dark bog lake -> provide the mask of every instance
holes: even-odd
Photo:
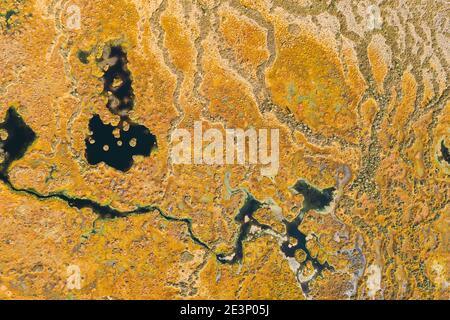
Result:
[[[102,77],[104,85],[104,92],[109,92],[110,97],[114,97],[114,99],[110,99],[107,106],[110,111],[115,114],[122,114],[133,109],[134,103],[134,94],[133,92],[131,74],[127,67],[127,55],[120,46],[113,46],[110,50],[109,58],[116,62],[109,66]]]
[[[89,164],[94,165],[102,162],[116,169],[124,172],[129,170],[133,164],[133,155],[150,156],[152,150],[157,147],[156,136],[151,133],[149,129],[144,126],[131,121],[128,114],[134,108],[134,97],[131,74],[127,67],[128,62],[126,53],[121,46],[113,46],[104,52],[103,60],[98,60],[99,66],[102,65],[105,70],[101,79],[104,85],[103,94],[108,95],[107,109],[113,114],[120,116],[120,123],[116,126],[103,123],[99,115],[94,114],[89,123],[89,129],[92,134],[85,139],[86,151],[86,158]],[[88,61],[86,57],[82,56],[80,61]]]
[[[306,235],[299,229],[304,217],[309,210],[323,210],[330,204],[333,199],[334,187],[327,188],[320,190],[309,184],[304,180],[299,180],[292,188],[299,194],[303,195],[303,199],[302,208],[295,219],[291,221],[284,221],[286,228],[286,235],[290,238],[295,239],[295,242],[287,241],[282,244],[281,247],[282,252],[288,257],[295,257],[295,255],[298,250],[302,250],[306,254],[306,258],[303,264],[309,261],[318,272],[320,274],[323,269],[331,269],[328,263],[320,263],[317,258],[313,257],[307,247],[307,242]]]
[[[156,148],[156,137],[144,126],[130,123],[127,131],[121,126],[116,127],[109,124],[104,124],[98,115],[94,115],[89,122],[89,128],[93,135],[85,139],[86,147],[86,157],[89,163],[93,165],[103,162],[116,169],[122,171],[127,171],[133,166],[133,156],[138,155],[145,156],[149,156],[153,148]],[[119,131],[120,136],[116,137],[113,132],[115,130]]]
[[[4,155],[4,159],[3,163],[0,163],[0,172],[5,173],[12,162],[23,157],[28,147],[32,144],[36,137],[35,133],[33,131],[24,121],[14,108],[8,108],[4,122],[0,124],[0,129],[5,130],[8,135],[6,140],[0,140],[0,147],[3,151]]]
[[[450,163],[450,156],[449,149],[445,146],[444,141],[441,141],[441,152],[443,160],[445,160],[449,165]]]

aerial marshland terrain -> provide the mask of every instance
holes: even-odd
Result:
[[[449,98],[450,28],[450,7],[447,1],[250,0],[0,0],[0,299],[449,299],[450,247],[450,102]],[[195,122],[224,133],[227,128],[279,129],[279,170],[262,175],[261,164],[176,164],[171,157],[172,133],[179,127],[192,132]]]

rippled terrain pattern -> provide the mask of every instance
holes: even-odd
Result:
[[[264,0],[5,0],[0,2],[0,299],[443,299],[450,299],[450,102],[449,98],[450,8],[448,1]],[[191,131],[199,120],[205,130],[213,127],[224,133],[226,128],[279,129],[280,166],[277,173],[262,175],[261,164],[176,164],[171,157],[174,130],[181,127]]]

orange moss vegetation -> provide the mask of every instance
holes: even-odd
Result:
[[[66,2],[43,0],[18,1],[8,0],[0,3],[0,124],[9,108],[13,106],[37,136],[22,158],[13,162],[0,178],[0,299],[350,299],[449,299],[449,189],[450,110],[445,33],[442,26],[435,25],[427,13],[448,12],[448,5],[434,2],[383,5],[383,29],[370,30],[360,8],[347,8],[341,0],[328,6],[319,1],[208,1],[78,0],[73,3],[80,8],[80,29],[70,28],[67,22],[74,17]],[[89,119],[97,113],[105,123],[117,124],[120,118],[107,109],[108,96],[103,93],[102,76],[108,67],[100,63],[105,47],[121,46],[126,54],[134,95],[134,106],[129,119],[144,125],[156,136],[158,146],[149,157],[136,157],[132,169],[123,173],[103,163],[91,166],[85,158],[85,140],[89,133]],[[278,174],[262,176],[259,165],[179,165],[171,163],[172,131],[179,127],[192,132],[195,121],[224,133],[227,128],[279,129],[280,164]],[[332,199],[326,208],[306,211],[298,229],[305,237],[305,248],[288,257],[281,249],[282,244],[296,245],[297,239],[287,235],[285,222],[294,220],[309,199],[292,188],[301,178],[317,192],[334,187]],[[271,228],[252,227],[244,237],[242,259],[234,264],[220,262],[218,254],[233,258],[243,223],[236,216],[250,194],[262,204],[251,217]],[[86,199],[124,212],[146,206],[156,206],[161,209],[114,219],[103,219],[91,209],[77,209],[50,194]],[[80,288],[69,287],[69,266],[80,268]],[[408,27],[398,21],[398,16],[407,17]],[[311,259],[326,267],[318,272]],[[3,145],[0,141],[0,161],[4,161]],[[0,140],[6,141],[8,132],[2,131]]]

